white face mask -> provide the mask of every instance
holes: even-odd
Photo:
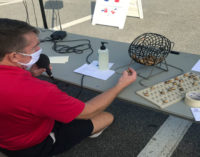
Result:
[[[31,60],[27,63],[23,63],[19,62],[18,63],[25,66],[27,68],[25,69],[30,69],[34,63],[35,64],[39,59],[40,55],[42,51],[42,49],[39,49],[39,50],[32,54],[29,54],[19,53],[25,56],[31,56]]]

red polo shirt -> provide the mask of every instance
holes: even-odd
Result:
[[[67,123],[71,121],[81,113],[85,105],[84,103],[68,95],[60,90],[54,85],[45,81],[40,80],[32,76],[30,72],[20,68],[11,66],[0,65],[0,147],[10,150],[18,150],[30,147],[40,143],[48,136],[52,129],[54,124],[55,120]]]

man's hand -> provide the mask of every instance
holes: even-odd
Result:
[[[85,119],[89,119],[93,117],[99,113],[105,110],[122,90],[129,85],[135,81],[137,76],[136,71],[131,68],[129,68],[128,71],[124,71],[117,84],[112,88],[111,88],[97,96],[91,99],[85,103],[86,105],[84,109],[80,115],[76,118]]]
[[[135,70],[131,68],[128,68],[128,70],[125,70],[119,80],[116,86],[117,86],[123,89],[124,88],[126,87],[135,81],[137,77],[137,74]]]
[[[30,71],[32,75],[32,76],[36,77],[40,75],[47,70],[44,68],[37,68],[39,67],[35,64],[31,67]]]

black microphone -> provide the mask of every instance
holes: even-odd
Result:
[[[40,68],[45,68],[46,69],[46,73],[47,73],[49,77],[53,79],[52,73],[49,67],[50,63],[49,57],[48,56],[44,54],[40,54],[40,58],[39,59],[36,63],[36,65]]]

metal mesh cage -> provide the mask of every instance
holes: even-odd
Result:
[[[168,55],[171,50],[171,44],[172,44],[170,40],[163,36],[155,33],[146,33],[137,37],[131,44],[128,51],[130,57],[135,61],[141,64],[147,65],[150,66],[155,65],[163,61]]]

